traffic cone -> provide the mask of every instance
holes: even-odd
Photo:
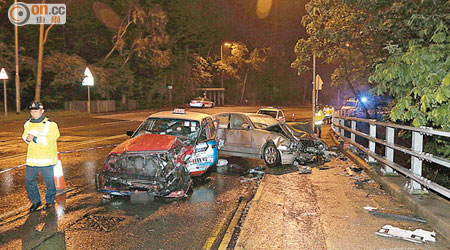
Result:
[[[66,185],[63,174],[63,171],[61,161],[61,157],[59,153],[58,154],[58,159],[57,163],[54,167],[54,173],[55,185],[57,192],[58,193],[59,193],[65,189]]]

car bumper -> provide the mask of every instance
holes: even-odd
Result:
[[[200,103],[190,103],[190,107],[203,107],[204,104]]]

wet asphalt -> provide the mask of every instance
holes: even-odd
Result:
[[[104,159],[113,146],[126,139],[125,132],[136,128],[152,111],[143,111],[132,114],[92,116],[65,118],[52,118],[58,123],[61,133],[58,143],[59,150],[62,154],[62,162],[66,186],[63,192],[57,196],[55,208],[46,211],[42,209],[33,213],[28,212],[29,204],[24,185],[25,166],[21,166],[25,160],[26,145],[21,141],[22,121],[1,123],[0,160],[0,203],[0,249],[203,249],[207,244],[217,246],[239,201],[243,199],[250,199],[258,176],[246,174],[249,169],[262,165],[262,161],[249,160],[233,157],[226,158],[230,164],[215,169],[202,178],[194,179],[194,185],[186,198],[175,200],[163,200],[159,199],[145,203],[134,203],[126,199],[108,199],[95,190],[95,173],[102,167]],[[201,111],[211,113],[234,109],[226,106]],[[43,204],[45,185],[40,177],[38,178]],[[243,111],[254,112],[254,107],[237,108]]]

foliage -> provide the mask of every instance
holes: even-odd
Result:
[[[123,64],[127,63],[130,58],[134,55],[140,58],[148,60],[155,66],[163,68],[168,66],[170,63],[170,50],[162,48],[162,45],[168,43],[169,37],[165,29],[167,22],[167,18],[166,14],[159,5],[148,7],[140,5],[135,1],[130,1],[128,8],[128,12],[117,32],[114,37],[114,47],[105,58],[105,60],[116,50],[118,50],[120,55],[125,58]]]
[[[307,13],[302,19],[302,23],[305,27],[309,37],[305,38],[299,39],[294,49],[296,55],[296,59],[291,65],[292,68],[296,68],[300,74],[310,69],[307,65],[314,54],[317,58],[321,58],[325,62],[336,67],[332,75],[332,85],[340,85],[345,82],[356,92],[358,91],[357,85],[368,85],[367,79],[372,69],[372,65],[380,56],[380,50],[382,43],[378,37],[373,35],[374,28],[370,23],[373,17],[371,10],[350,1],[340,0],[313,0],[305,5]]]
[[[250,52],[245,44],[241,42],[232,42],[231,45],[231,56],[225,56],[220,60],[214,63],[218,70],[219,71],[223,71],[225,75],[238,82],[241,87],[241,97],[239,102],[243,103],[246,86],[249,73],[251,69],[257,72],[261,72],[267,60],[270,50],[269,48],[256,48]]]
[[[112,58],[105,62],[100,62],[92,67],[92,71],[97,83],[96,85],[97,91],[102,98],[107,99],[117,100],[123,98],[133,98],[133,87],[135,83],[134,75],[132,70],[127,66],[123,66],[120,58]]]
[[[187,91],[193,95],[196,89],[202,87],[209,87],[212,81],[211,68],[208,62],[202,57],[199,55],[195,54],[190,56],[191,62],[185,66],[182,78],[185,82],[188,87]]]
[[[42,100],[46,103],[56,103],[60,108],[64,101],[73,98],[81,98],[80,93],[73,91],[82,81],[83,77],[83,73],[86,67],[86,61],[77,55],[68,55],[57,52],[48,55],[44,58],[43,77],[44,87],[42,90],[43,96]]]
[[[388,92],[394,99],[395,104],[390,115],[392,121],[411,121],[414,126],[430,126],[450,131],[450,126],[448,122],[450,118],[450,29],[450,18],[447,14],[450,10],[450,3],[446,1],[439,1],[417,2],[410,11],[407,30],[415,33],[415,38],[410,39],[407,45],[391,42],[385,47],[389,53],[389,57],[377,66],[371,81],[379,83],[374,92],[378,94]]]

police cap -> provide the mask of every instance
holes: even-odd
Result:
[[[29,110],[33,110],[44,109],[44,105],[43,107],[42,103],[34,101],[33,102],[32,101],[28,107]]]

